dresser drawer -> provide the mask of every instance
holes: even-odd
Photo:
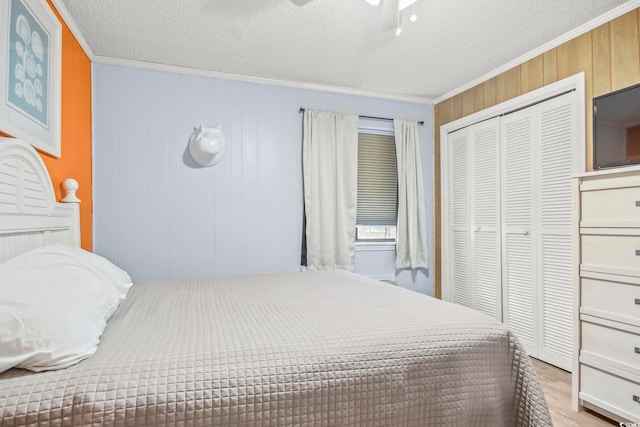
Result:
[[[582,210],[582,216],[581,220],[587,222],[625,222],[636,221],[640,222],[640,187],[630,187],[628,188],[617,188],[592,191],[586,191],[581,193]]]
[[[586,365],[581,365],[580,392],[580,397],[585,400],[596,405],[606,404],[608,410],[628,419],[635,421],[640,421],[640,384],[605,372]]]
[[[581,281],[581,296],[580,294],[581,311],[588,314],[633,324],[640,325],[640,286],[638,285],[617,282],[583,277]]]
[[[622,369],[630,371],[637,375],[640,374],[640,335],[634,332],[613,328],[598,324],[587,322],[582,322],[582,351],[614,362]]]
[[[593,266],[599,266],[609,268],[614,268],[634,271],[633,275],[640,275],[640,236],[634,235],[625,235],[583,234],[581,238],[582,248],[582,265],[584,269]]]

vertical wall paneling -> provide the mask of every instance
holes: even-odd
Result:
[[[595,97],[611,92],[611,74],[610,35],[610,25],[608,23],[598,27],[592,31],[593,66],[593,79],[592,90]]]
[[[557,48],[553,48],[543,54],[543,81],[544,85],[552,83],[558,80],[557,73]]]
[[[95,217],[95,251],[124,267],[136,281],[230,275],[299,270],[303,204],[302,177],[302,115],[297,112],[299,107],[386,117],[425,120],[420,135],[428,216],[433,213],[433,185],[432,106],[287,88],[171,73],[94,64],[95,125],[94,129],[96,202]],[[221,125],[226,138],[226,155],[219,164],[206,168],[196,166],[188,151],[188,137],[200,122],[210,125]],[[426,293],[433,294],[432,273],[403,274],[395,276],[399,285]],[[432,230],[428,230],[429,260],[434,261]]]
[[[515,97],[521,94],[521,76],[519,67],[516,67],[503,73],[496,78],[496,101],[499,103]]]
[[[118,263],[118,225],[117,216],[118,210],[117,185],[102,186],[100,193],[94,191],[94,221],[93,225],[94,247],[100,246],[102,254],[113,261]],[[117,84],[117,75],[115,67],[109,66],[97,67],[93,65],[94,86],[93,95],[95,99],[100,99],[104,101],[94,105],[94,117],[116,117],[117,111],[117,94],[116,90]],[[117,152],[117,144],[112,142],[117,140],[117,127],[110,122],[94,120],[93,126],[95,135],[99,135],[106,142],[102,144],[94,144],[93,153],[94,159],[99,158],[108,164],[118,165]],[[94,168],[94,190],[98,183],[114,179],[114,171],[117,175],[117,169],[113,171],[100,168]],[[99,234],[96,225],[101,224],[102,230]],[[100,80],[100,84],[95,83]]]
[[[237,155],[234,151],[231,142],[235,140],[233,121],[234,112],[233,93],[233,85],[232,81],[219,79],[214,81],[214,92],[217,98],[231,100],[230,105],[214,101],[214,113],[209,124],[214,125],[224,124],[222,128],[226,143],[225,152],[225,157],[214,169],[215,178],[214,205],[214,211],[210,213],[215,220],[215,227],[211,228],[215,236],[214,245],[212,245],[213,256],[208,275],[218,274],[222,276],[232,275],[234,270],[233,259],[233,252],[227,243],[233,241],[233,228],[228,225],[233,224],[234,204],[227,201],[232,200],[234,188],[229,184],[234,182],[233,176],[235,159]]]
[[[172,279],[181,277],[181,236],[183,232],[182,228],[184,222],[181,218],[183,198],[183,192],[180,176],[180,168],[183,163],[184,151],[186,147],[186,140],[193,129],[194,124],[189,124],[187,128],[181,130],[180,119],[181,106],[179,103],[181,90],[180,83],[181,75],[167,75],[166,102],[168,112],[165,130],[168,144],[167,151],[168,157],[164,172],[167,176],[168,187],[167,191],[168,197],[164,196],[169,218],[168,228],[165,235],[169,245],[168,258],[168,273],[167,278]],[[101,158],[95,160],[96,168],[104,166]],[[99,135],[96,135],[96,144],[100,144]],[[123,142],[117,142],[119,146]],[[96,247],[99,253],[100,248]],[[109,119],[105,117],[100,119]]]
[[[610,32],[611,39],[612,89],[617,90],[633,84],[640,80],[640,68],[639,51],[638,24],[637,9],[622,16],[615,19],[610,22],[611,34]]]
[[[593,55],[591,33],[590,31],[558,47],[558,78],[561,79],[575,74],[582,71],[585,71],[585,95],[586,103],[585,107],[586,117],[586,128],[592,130],[592,110],[591,106],[592,100],[592,81]],[[592,165],[592,135],[590,131],[586,133],[586,159],[588,165]]]
[[[242,149],[242,198],[240,214],[242,219],[242,228],[241,233],[243,244],[243,259],[242,267],[243,271],[257,271],[259,256],[259,232],[263,231],[258,228],[259,224],[258,216],[265,212],[254,212],[258,205],[258,170],[257,146],[258,140],[258,113],[257,102],[252,93],[254,84],[242,86],[241,93],[242,107],[242,135],[241,139]]]
[[[201,193],[204,197],[202,209],[206,218],[211,218],[217,221],[217,194],[220,186],[216,177],[216,173],[219,168],[198,168],[196,169],[203,169],[203,173],[200,177]],[[212,220],[204,229],[201,236],[202,244],[202,249],[205,259],[199,261],[204,263],[205,268],[204,273],[207,276],[215,275],[216,269],[216,260],[218,256],[217,246],[214,244],[217,240],[217,228]],[[203,91],[206,95],[202,100],[202,104],[198,107],[198,112],[204,115],[202,121],[205,125],[212,126],[217,126],[217,119],[215,115],[215,105],[214,100],[217,96],[215,88],[215,80],[203,78],[202,85]],[[186,120],[193,120],[193,114]],[[188,158],[190,154],[185,153],[185,157]],[[211,241],[211,245],[206,243]]]
[[[281,117],[278,123],[280,133],[279,190],[279,201],[281,205],[278,215],[280,227],[299,231],[290,233],[280,233],[278,237],[283,269],[288,270],[298,268],[302,236],[303,204],[303,186],[302,179],[291,179],[287,177],[302,176],[302,117],[298,120],[287,120],[290,111],[297,111],[302,102],[292,97],[278,100]],[[288,143],[294,140],[298,143]]]
[[[572,75],[583,69],[584,66],[588,64],[592,55],[590,41],[590,34],[587,33],[588,38],[584,35],[573,39],[557,47],[558,55],[557,63],[558,75],[559,80]]]
[[[180,220],[181,224],[180,245],[180,278],[191,272],[199,271],[201,276],[206,275],[211,269],[215,246],[205,243],[215,239],[215,228],[210,226],[216,220],[212,216],[211,202],[215,193],[215,168],[203,168],[196,165],[191,158],[187,148],[188,137],[191,133],[200,123],[213,121],[213,102],[214,96],[212,79],[201,77],[194,78],[182,75],[179,79],[179,100],[175,103],[180,106],[178,118],[179,128],[186,131],[186,136],[178,139],[182,144],[180,156],[174,157],[175,166],[179,173],[181,196],[181,206]],[[183,251],[184,247],[191,247],[191,251]],[[203,219],[198,219],[200,211]]]
[[[475,112],[475,92],[473,88],[462,93],[462,115],[465,116],[469,115]]]
[[[260,240],[258,264],[260,271],[269,272],[274,272],[279,269],[278,262],[282,257],[281,251],[282,247],[280,240],[281,219],[279,213],[281,209],[280,193],[279,189],[282,154],[279,135],[281,134],[281,113],[278,98],[278,88],[271,86],[260,86],[259,109],[258,132],[259,143],[257,152],[258,166],[257,170],[259,178],[258,185],[258,196],[259,206],[267,213],[258,217],[258,229],[263,230],[263,235]],[[275,218],[278,224],[272,224]]]
[[[167,125],[169,117],[169,109],[166,101],[167,95],[167,76],[161,73],[150,73],[145,80],[145,98],[144,123],[146,147],[145,165],[144,169],[146,173],[144,183],[154,182],[154,185],[146,185],[144,194],[139,195],[146,200],[146,255],[147,279],[152,280],[163,277],[169,277],[169,241],[160,237],[169,230],[169,210],[168,201],[164,194],[169,190],[169,177],[165,172],[169,161]],[[154,215],[148,215],[150,211]]]
[[[243,243],[242,235],[243,231],[243,221],[242,206],[244,185],[243,172],[243,101],[241,97],[241,92],[244,85],[239,82],[231,82],[232,90],[231,92],[232,96],[229,100],[220,100],[219,103],[222,104],[226,101],[231,108],[232,115],[231,120],[232,125],[231,136],[227,150],[231,153],[231,157],[223,160],[227,162],[231,161],[232,165],[232,178],[231,182],[225,184],[231,186],[232,191],[231,195],[232,217],[231,227],[232,235],[239,237],[225,243],[230,246],[232,257],[232,272],[243,271],[244,260]],[[228,224],[223,224],[223,226],[228,226]]]
[[[543,86],[543,56],[541,55],[532,59],[521,65],[521,77],[522,93],[530,92]]]
[[[475,103],[474,108],[474,112],[480,111],[485,108],[484,107],[484,86],[482,85],[478,85],[473,89],[474,91],[474,101]]]
[[[581,72],[585,72],[586,124],[586,149],[587,169],[592,170],[592,101],[594,96],[599,96],[640,82],[640,15],[636,9],[542,54],[542,70],[537,57],[482,83],[473,88],[475,95],[474,103],[478,106],[478,88],[482,88],[483,108],[488,108],[498,103],[518,96],[531,90],[542,81],[543,85],[553,83],[565,77]],[[437,104],[434,113],[438,120],[434,124],[434,161],[436,165],[440,162],[440,145],[439,127],[460,117],[453,114],[452,105],[456,95]],[[440,210],[436,209],[434,223],[436,225],[434,241],[436,246],[435,294],[440,295],[440,259],[438,254],[440,249]],[[439,170],[435,168],[434,183],[435,206],[440,207],[440,179]],[[459,110],[462,114],[462,103]]]
[[[447,123],[451,121],[455,120],[454,107],[454,98],[450,98],[437,105],[440,113],[439,118],[442,123]]]
[[[484,109],[488,108],[497,104],[496,97],[496,77],[488,80],[483,83],[484,101]],[[443,124],[447,122],[440,123]]]
[[[463,117],[463,94],[459,94],[454,96],[453,102],[454,112],[453,110],[454,115],[454,119],[457,119]]]
[[[134,259],[141,264],[136,267],[142,269],[146,273],[146,259],[140,259],[139,254],[144,254],[146,249],[146,238],[145,227],[140,222],[144,221],[146,210],[146,179],[146,166],[149,159],[149,151],[147,147],[146,129],[142,118],[130,114],[130,110],[144,112],[146,108],[145,85],[145,76],[142,70],[125,70],[119,69],[117,73],[118,85],[118,98],[116,102],[116,119],[118,124],[115,137],[117,141],[126,140],[139,141],[139,143],[125,144],[118,145],[117,154],[118,174],[114,177],[117,184],[118,225],[117,238],[119,242],[126,241],[126,245],[118,245],[118,261],[120,266],[126,270],[133,267],[132,263]]]

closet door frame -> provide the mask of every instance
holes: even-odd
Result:
[[[449,148],[447,144],[449,133],[485,120],[535,104],[568,91],[575,90],[576,112],[577,112],[576,123],[578,147],[579,151],[575,159],[574,169],[576,173],[584,172],[586,167],[586,145],[585,82],[584,71],[577,74],[478,112],[446,124],[440,127],[441,155],[440,165],[441,171],[441,201],[440,205],[441,213],[441,255],[442,299],[448,301],[452,299],[452,291],[449,286],[451,278],[451,243],[449,233],[451,227],[449,215],[449,169],[450,163]]]
[[[565,104],[571,106],[571,121],[574,133],[570,170],[571,177],[584,172],[586,168],[586,108],[584,74],[581,73],[527,94],[448,124],[441,127],[441,179],[442,257],[443,299],[451,301],[451,277],[455,272],[452,260],[450,194],[452,155],[450,147],[451,134],[462,129],[473,129],[480,123],[496,117],[513,113],[516,118],[521,110],[530,110],[534,112],[532,118],[541,113],[548,104],[566,93],[571,93],[571,101]],[[572,205],[570,209],[573,217],[568,231],[551,209],[551,216],[547,217],[548,235],[569,236],[573,248],[572,257],[571,273],[573,284],[569,287],[573,301],[572,314],[572,338],[570,360],[566,359],[566,347],[556,345],[562,342],[562,331],[553,330],[547,342],[543,323],[547,314],[537,305],[545,303],[545,293],[547,282],[542,282],[544,267],[537,259],[542,255],[543,234],[541,193],[535,189],[542,186],[543,168],[541,162],[541,150],[543,142],[541,135],[537,135],[542,129],[530,129],[530,144],[531,184],[533,193],[530,226],[526,225],[530,230],[511,229],[512,233],[531,236],[531,258],[535,267],[531,274],[536,289],[532,289],[532,307],[535,324],[531,333],[532,342],[524,345],[530,355],[542,358],[577,373],[578,348],[580,341],[579,323],[577,318],[578,294],[577,286],[579,273],[576,260],[579,255],[577,251],[576,207],[579,203],[575,191],[569,193]],[[505,240],[508,232],[504,216],[506,211],[505,201],[506,177],[504,129],[505,117],[499,119],[501,129],[499,141],[500,167],[500,228],[502,253],[500,258],[501,270],[499,287],[502,293],[502,301],[497,301],[497,306],[502,305],[503,309],[510,307],[507,298],[508,291],[505,286],[505,269],[507,265],[504,249],[507,244]],[[468,302],[470,307],[475,307],[474,271],[472,267],[467,273]],[[474,218],[470,214],[467,219],[469,248],[468,253],[473,256],[473,234]],[[469,170],[474,170],[473,143],[469,141],[469,146],[465,152]],[[568,273],[555,271],[551,274],[557,284],[560,279],[563,283],[566,278],[557,276]],[[547,206],[554,206],[552,201],[559,196],[552,192],[547,194]],[[547,175],[551,180],[551,189],[558,185],[553,180],[554,174],[551,168],[551,175]],[[467,197],[470,213],[473,208],[472,198],[470,193]],[[551,316],[565,318],[568,313],[561,311]],[[503,311],[503,321],[508,321],[508,313]],[[468,190],[473,191],[473,183],[469,182]],[[573,388],[576,388],[576,375],[573,379]],[[550,295],[557,295],[556,288]],[[517,220],[512,227],[520,225]],[[549,290],[554,282],[550,281]],[[553,151],[553,145],[547,145]],[[523,265],[520,256],[519,265]],[[562,212],[564,205],[559,205]],[[473,134],[471,130],[465,133]],[[552,137],[548,142],[554,142]]]
[[[442,247],[444,299],[484,311],[501,320],[517,334],[529,355],[568,370],[575,369],[575,348],[580,339],[578,324],[575,313],[578,293],[572,284],[577,274],[572,258],[578,257],[574,235],[575,211],[570,205],[578,203],[571,189],[570,177],[584,172],[586,161],[584,93],[579,93],[579,83],[572,87],[556,88],[556,93],[548,91],[543,98],[477,121],[443,134],[443,158],[449,158],[443,166]],[[485,128],[494,130],[496,123],[499,130],[495,150],[498,174],[495,184],[499,202],[495,210],[499,218],[496,235],[501,239],[491,249],[483,239],[484,252],[480,250],[483,280],[477,280],[476,240],[479,229],[477,219],[489,225],[490,204],[482,195],[491,195],[486,166],[494,156],[487,151],[487,138],[476,139]],[[495,301],[488,297],[495,280],[497,289]],[[483,306],[477,306],[476,295],[483,294]],[[481,193],[476,194],[476,181],[483,182]],[[475,154],[477,147],[484,147],[480,158]],[[466,213],[461,224],[459,214],[461,207]],[[480,204],[480,217],[476,218],[476,203]],[[497,270],[495,277],[488,266],[493,264]],[[463,276],[465,282],[463,288],[456,282]],[[453,225],[464,226],[455,234]],[[460,231],[464,231],[464,242],[460,241]],[[478,164],[483,172],[476,177]],[[542,159],[546,154],[548,161],[543,164]],[[493,249],[499,252],[489,257]],[[455,245],[447,246],[453,238]],[[452,285],[456,291],[451,295]]]

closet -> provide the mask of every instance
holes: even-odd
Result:
[[[442,185],[443,295],[445,299],[477,309],[505,323],[517,336],[531,356],[568,370],[572,367],[573,334],[572,261],[573,254],[572,225],[572,175],[584,169],[584,140],[581,136],[579,111],[584,116],[584,103],[574,89],[524,107],[503,111],[488,118],[447,132],[443,140]]]

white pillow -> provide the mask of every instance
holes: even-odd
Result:
[[[132,284],[131,278],[126,272],[115,265],[105,258],[90,252],[86,251],[79,247],[74,247],[61,244],[51,244],[33,250],[19,256],[25,256],[36,257],[30,262],[39,263],[46,258],[56,261],[60,259],[71,258],[75,259],[79,262],[105,279],[105,286],[108,282],[120,293],[123,299]]]
[[[50,245],[25,253],[0,264],[0,372],[15,367],[38,371],[66,368],[82,360],[95,352],[106,323],[131,286],[131,280],[126,273],[103,258],[80,249],[59,245]]]

